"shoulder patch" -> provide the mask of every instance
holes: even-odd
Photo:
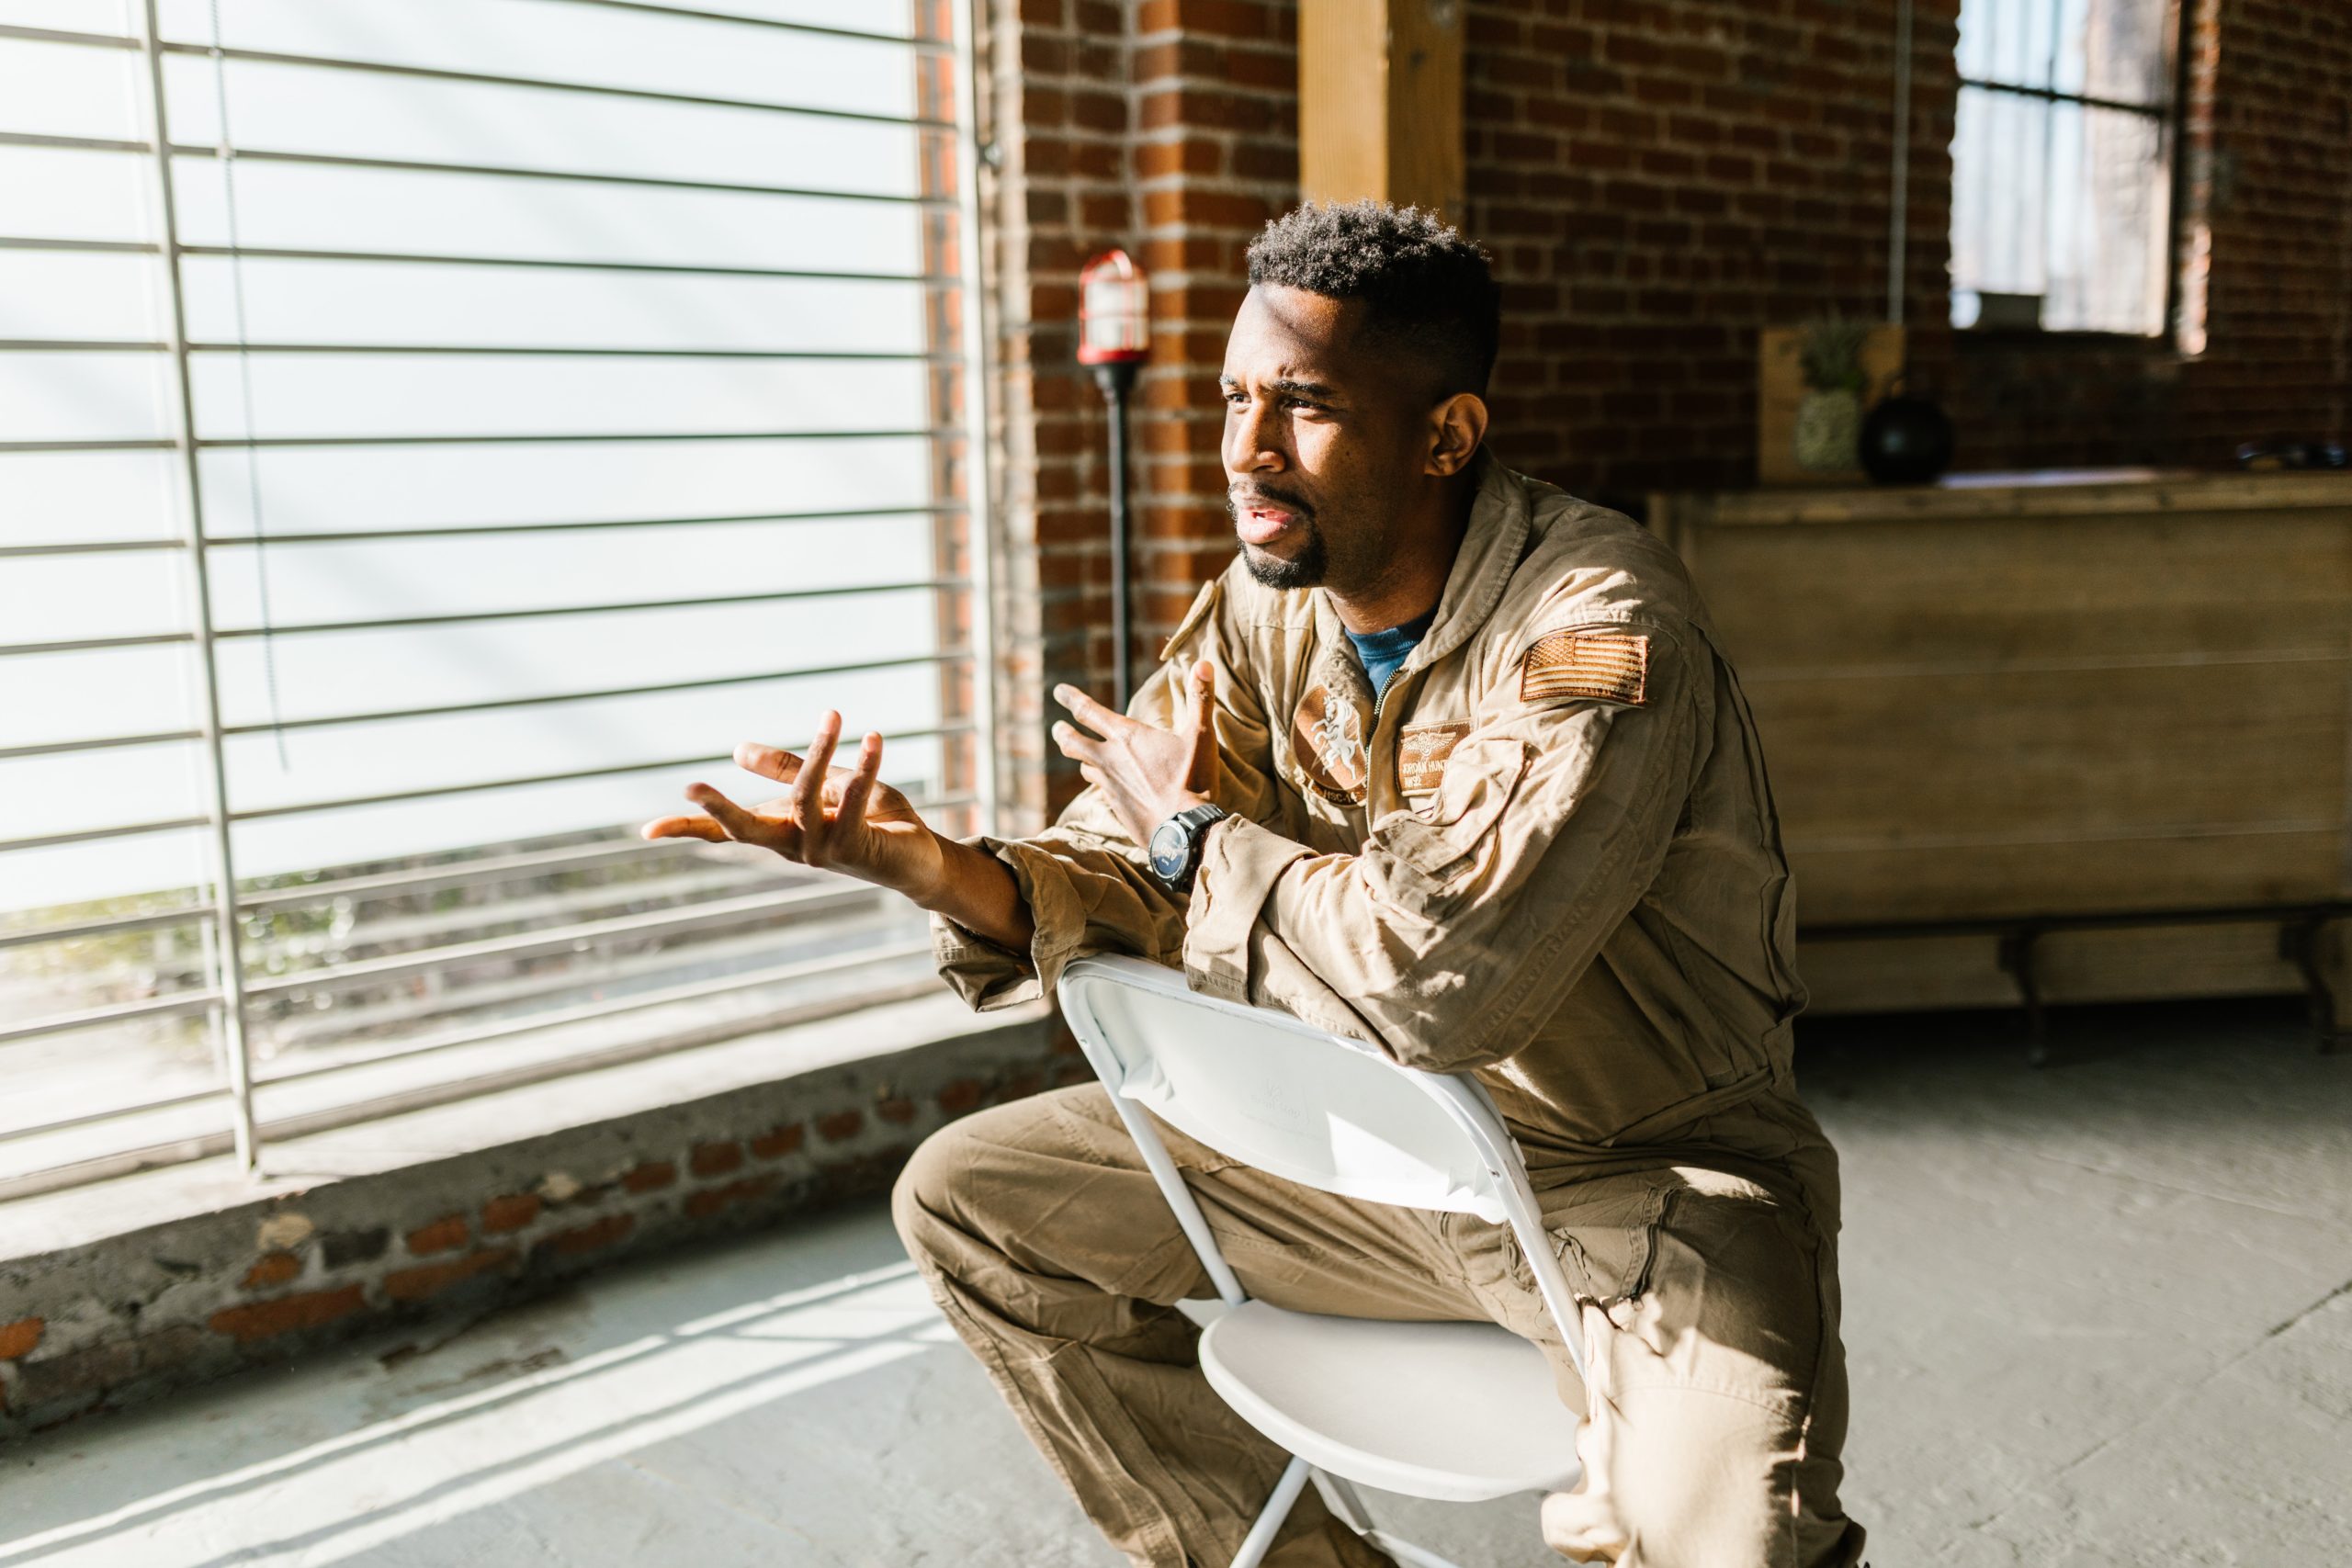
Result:
[[[1523,657],[1520,694],[1522,702],[1558,698],[1591,698],[1638,705],[1645,701],[1648,637],[1642,634],[1589,628],[1554,632],[1536,640]]]
[[[1362,805],[1365,797],[1366,770],[1361,714],[1353,703],[1319,682],[1306,693],[1293,716],[1291,740],[1295,756],[1311,785],[1326,798],[1339,804]]]

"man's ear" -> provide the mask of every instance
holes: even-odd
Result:
[[[1483,400],[1472,393],[1456,393],[1432,411],[1430,430],[1431,445],[1423,472],[1439,477],[1451,477],[1463,471],[1475,457],[1487,424],[1488,413]]]

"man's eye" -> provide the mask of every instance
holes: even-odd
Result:
[[[1274,400],[1282,407],[1318,410],[1324,406],[1303,398],[1292,395],[1281,395]],[[1238,406],[1248,401],[1250,395],[1245,391],[1231,389],[1223,395],[1228,406]]]

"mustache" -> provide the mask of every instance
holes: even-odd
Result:
[[[1260,490],[1248,492],[1229,492],[1227,498],[1228,510],[1237,515],[1245,511],[1255,509],[1283,511],[1304,518],[1313,517],[1313,509],[1301,502],[1271,491]]]

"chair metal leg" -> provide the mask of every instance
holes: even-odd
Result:
[[[1280,1527],[1295,1504],[1309,1478],[1311,1468],[1304,1458],[1294,1457],[1279,1480],[1266,1506],[1250,1531],[1236,1556],[1231,1561],[1230,1568],[1258,1568],[1272,1543]]]

